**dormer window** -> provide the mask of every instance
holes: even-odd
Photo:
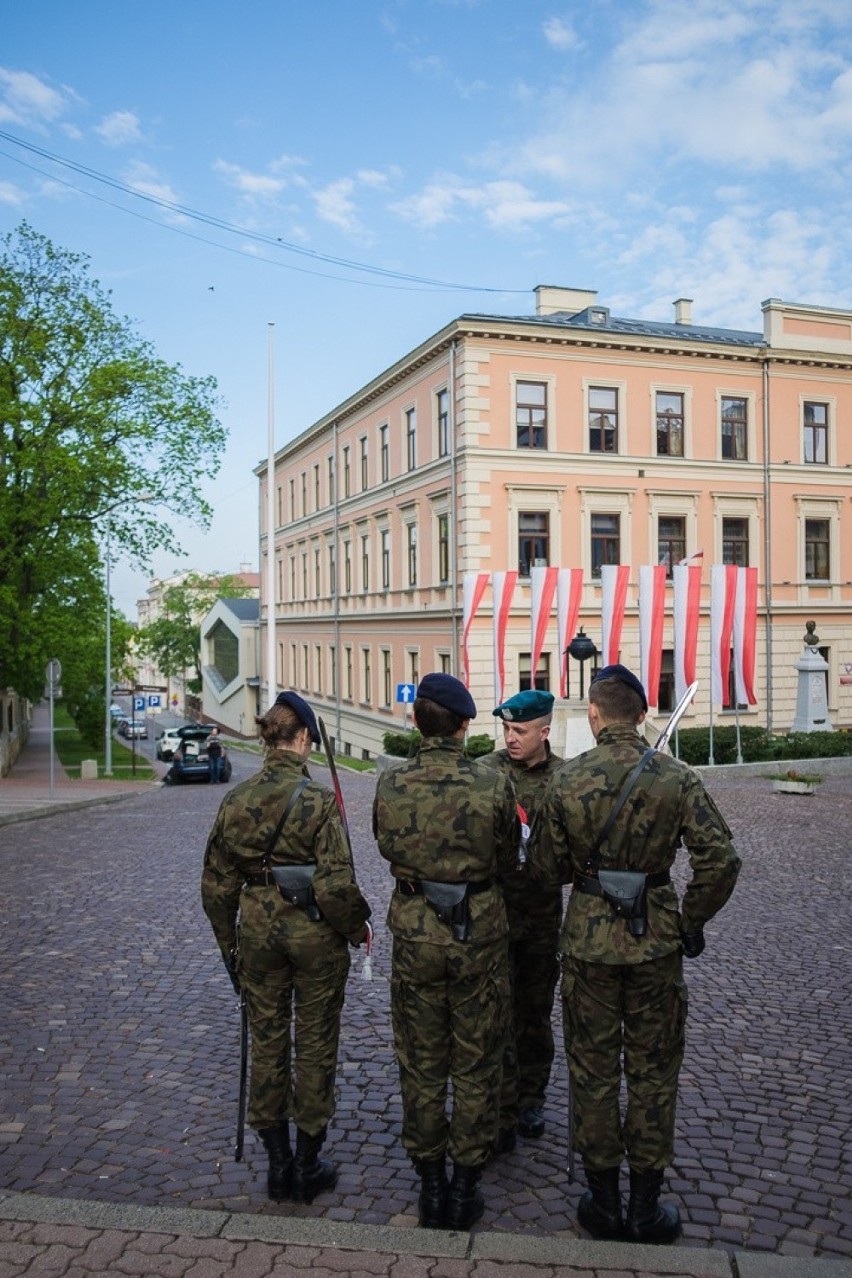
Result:
[[[593,307],[589,309],[589,319],[591,324],[598,326],[604,326],[608,324],[609,320],[609,309],[602,307]]]

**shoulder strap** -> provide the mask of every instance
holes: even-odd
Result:
[[[597,871],[600,866],[600,850],[632,790],[640,774],[656,750],[655,746],[647,749],[628,776],[623,786],[604,826],[596,841],[588,860],[589,867]]]
[[[263,858],[262,867],[265,868],[268,864],[273,850],[290,813],[299,795],[309,782],[310,778],[302,777],[293,789],[287,803],[270,840]]]

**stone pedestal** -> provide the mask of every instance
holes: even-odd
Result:
[[[587,717],[587,702],[581,701],[557,700],[554,704],[550,736],[551,748],[564,759],[569,759],[593,747],[595,743]]]
[[[814,624],[808,621],[805,650],[796,664],[798,675],[797,700],[795,717],[791,728],[791,732],[833,731],[828,713],[826,673],[829,667],[813,643],[808,643],[807,639],[817,640],[817,636],[811,633]]]
[[[81,779],[97,780],[98,775],[98,765],[96,760],[91,759],[81,760]]]

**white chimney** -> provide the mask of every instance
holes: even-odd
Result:
[[[681,297],[674,302],[675,312],[675,319],[677,324],[692,325],[692,305],[693,299]]]
[[[536,303],[536,316],[543,316],[559,313],[574,315],[594,305],[597,295],[597,290],[587,290],[566,288],[555,286],[539,285],[534,288]]]

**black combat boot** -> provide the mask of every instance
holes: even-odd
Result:
[[[681,1222],[677,1208],[671,1203],[660,1205],[658,1201],[664,1174],[662,1170],[654,1169],[642,1172],[630,1169],[630,1195],[624,1233],[626,1240],[652,1244],[667,1244],[672,1242],[681,1234]]]
[[[617,1240],[623,1237],[623,1225],[622,1208],[619,1186],[620,1167],[601,1170],[584,1169],[589,1189],[582,1196],[578,1205],[578,1221],[595,1239]]]
[[[518,1130],[523,1137],[537,1139],[543,1135],[545,1130],[545,1122],[542,1108],[538,1106],[528,1106],[520,1110]]]
[[[447,1200],[449,1188],[444,1157],[428,1160],[419,1160],[417,1165],[421,1178],[421,1189],[418,1201],[419,1223],[421,1227],[439,1229],[444,1228],[446,1221]]]
[[[292,1177],[292,1201],[310,1204],[319,1192],[333,1188],[337,1180],[337,1168],[332,1162],[317,1158],[325,1137],[325,1130],[314,1137],[297,1128],[297,1138]]]
[[[266,1149],[269,1160],[267,1183],[268,1197],[274,1201],[283,1201],[290,1197],[292,1182],[293,1162],[289,1134],[289,1126],[285,1121],[273,1127],[261,1129],[258,1133]]]
[[[484,1214],[484,1200],[477,1186],[481,1176],[481,1167],[467,1167],[455,1164],[447,1202],[446,1219],[446,1228],[457,1230],[467,1230]]]

